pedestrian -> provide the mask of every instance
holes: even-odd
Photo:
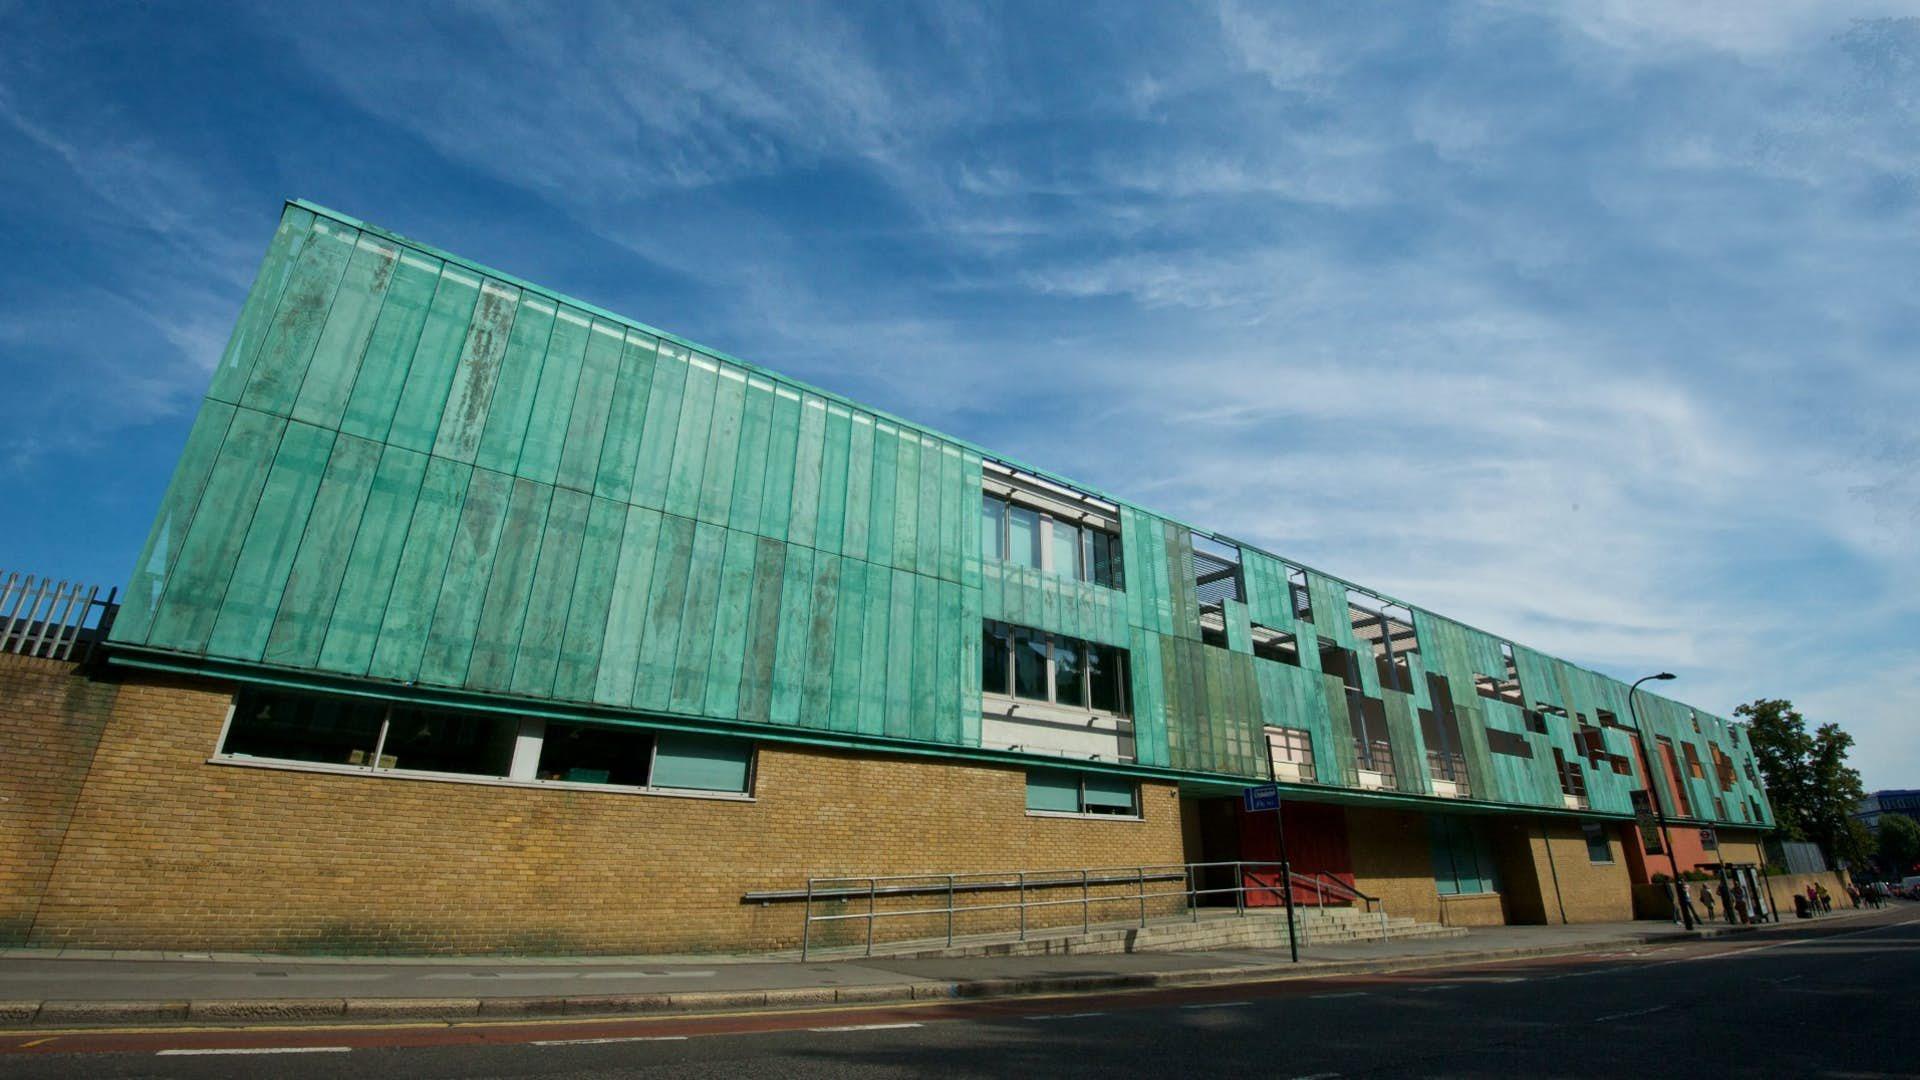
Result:
[[[1699,888],[1699,897],[1702,905],[1705,909],[1707,921],[1711,922],[1714,917],[1714,908],[1715,902],[1712,892],[1706,884],[1702,883]]]
[[[1676,925],[1697,924],[1699,920],[1693,909],[1689,892],[1682,882],[1675,881],[1669,884],[1675,898],[1673,918]]]
[[[1856,910],[1860,908],[1860,892],[1857,886],[1853,882],[1848,882],[1846,886],[1846,891],[1852,908]]]
[[[1817,884],[1809,883],[1806,888],[1805,895],[1807,899],[1810,914],[1818,914],[1820,910]]]
[[[1740,881],[1736,878],[1731,885],[1731,903],[1737,914],[1739,922],[1744,925],[1752,924],[1752,916],[1746,891]]]
[[[1726,920],[1731,926],[1738,918],[1730,889],[1727,881],[1723,877],[1718,888],[1719,898]]]
[[[1829,913],[1831,910],[1831,896],[1829,891],[1823,883],[1816,883],[1816,887],[1818,896],[1819,908],[1824,913]]]

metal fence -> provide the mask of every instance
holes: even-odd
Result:
[[[943,920],[945,943],[950,947],[956,938],[956,919],[970,919],[985,913],[1003,913],[1009,925],[1003,932],[1025,941],[1035,920],[1030,913],[1079,908],[1078,932],[1089,935],[1096,926],[1149,925],[1151,909],[1176,910],[1197,923],[1202,906],[1213,902],[1224,908],[1229,895],[1236,914],[1246,914],[1251,896],[1264,895],[1283,903],[1282,863],[1239,861],[1054,870],[875,876],[809,877],[805,890],[749,893],[744,901],[802,900],[805,908],[800,957],[805,961],[813,950],[815,925],[864,922],[864,955],[873,955],[877,926],[886,919]],[[1297,906],[1362,905],[1386,923],[1383,903],[1326,874],[1292,872],[1289,876]],[[864,905],[864,910],[817,912],[817,904]],[[1074,921],[1046,923],[1041,929],[1073,929]],[[1270,872],[1273,883],[1256,881],[1253,874]],[[903,907],[880,907],[883,901],[905,903]],[[1230,873],[1231,884],[1217,884]]]
[[[117,608],[117,589],[110,589],[103,600],[97,586],[0,570],[0,652],[56,660],[74,660],[77,647],[90,646],[110,627],[112,614]]]

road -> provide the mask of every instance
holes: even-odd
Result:
[[[1920,909],[1904,904],[1873,916],[1657,949],[1419,971],[1398,975],[1323,978],[1164,991],[716,1016],[508,1023],[107,1031],[0,1036],[0,1075],[11,1077],[363,1077],[787,1077],[1225,1075],[1290,1078],[1425,1075],[1462,1077],[1771,1075],[1794,1076],[1920,1076],[1920,1036],[1911,1006],[1920,976]]]

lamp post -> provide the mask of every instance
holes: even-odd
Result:
[[[1644,681],[1672,681],[1676,676],[1667,671],[1643,677],[1632,684],[1628,695],[1630,714],[1638,737],[1637,742],[1642,769],[1646,779],[1648,796],[1669,862],[1675,894],[1675,902],[1680,912],[1685,930],[1692,930],[1694,926],[1690,905],[1685,896],[1685,887],[1681,879],[1665,815],[1656,785],[1647,747],[1649,739],[1638,718],[1633,696]]]

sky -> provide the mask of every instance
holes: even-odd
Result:
[[[902,5],[336,4],[322,17],[259,4],[0,3],[0,568],[118,585],[125,580],[285,197],[305,198],[1615,676],[1674,670],[1671,696],[1726,716],[1742,701],[1778,696],[1851,732],[1867,787],[1920,787],[1920,306],[1920,1],[1325,3]]]

